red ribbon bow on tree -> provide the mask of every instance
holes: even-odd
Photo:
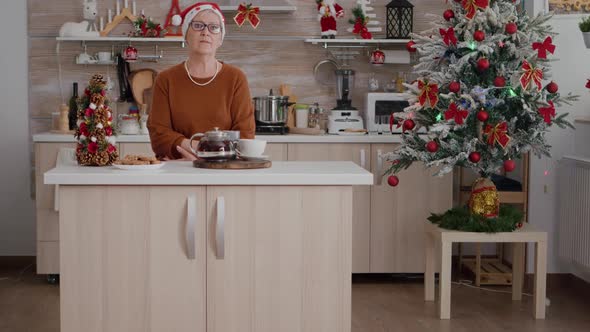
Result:
[[[489,145],[493,145],[496,142],[506,149],[507,144],[510,142],[511,138],[507,134],[507,122],[503,122],[496,125],[497,126],[486,125],[484,132],[488,137],[487,142]]]
[[[549,35],[543,42],[534,42],[532,45],[533,50],[538,50],[538,58],[546,59],[547,57],[547,52],[554,54],[554,53],[556,46],[552,44],[552,39]]]
[[[466,110],[459,109],[455,103],[454,102],[449,105],[449,109],[444,113],[445,119],[446,120],[454,119],[454,120],[457,125],[461,125],[464,123],[464,119],[467,117],[469,112]]]
[[[428,101],[431,108],[434,108],[438,102],[438,88],[437,84],[432,83],[428,83],[428,84],[421,80],[418,81],[418,86],[421,91],[418,97],[419,102],[421,106],[424,106],[426,103]]]
[[[556,111],[554,105],[552,101],[548,101],[549,107],[545,107],[539,108],[539,113],[543,116],[544,120],[547,124],[551,124],[551,119],[556,116]]]
[[[457,44],[457,39],[454,32],[454,29],[455,28],[451,27],[446,30],[446,31],[443,29],[439,29],[440,34],[443,39],[443,41],[448,47],[450,44],[455,45]]]
[[[471,19],[475,16],[477,9],[483,9],[487,8],[489,4],[489,0],[463,0],[462,2],[462,6],[466,11],[466,18]]]
[[[357,18],[357,19],[353,27],[353,31],[351,31],[355,34],[360,34],[363,39],[372,39],[372,35],[368,30],[366,26],[366,25],[361,18]]]
[[[238,13],[234,16],[234,20],[239,27],[241,27],[245,21],[249,21],[253,28],[257,28],[260,22],[258,15],[260,11],[258,7],[254,7],[251,3],[247,5],[243,3],[238,6]]]
[[[542,89],[541,81],[543,78],[543,73],[541,69],[534,67],[525,60],[523,60],[522,68],[524,71],[523,75],[520,78],[520,83],[524,90],[526,90],[531,82],[532,81],[536,85],[538,90]]]

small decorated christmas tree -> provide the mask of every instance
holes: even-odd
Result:
[[[486,189],[494,185],[486,178],[503,170],[509,172],[515,169],[514,159],[529,151],[539,156],[550,156],[545,134],[553,124],[563,128],[571,125],[565,118],[567,114],[556,113],[556,106],[576,100],[576,96],[559,94],[557,83],[547,81],[550,66],[547,58],[555,51],[551,26],[547,22],[551,16],[543,13],[531,18],[518,9],[520,0],[456,0],[447,2],[450,7],[440,16],[432,14],[434,28],[419,35],[414,34],[407,46],[410,51],[418,50],[420,57],[414,71],[420,78],[412,84],[408,84],[410,106],[401,113],[396,113],[396,120],[403,129],[402,143],[396,151],[390,153],[385,157],[392,163],[387,173],[391,174],[388,183],[395,186],[399,180],[394,174],[408,167],[415,161],[423,162],[427,167],[440,167],[438,176],[449,172],[456,166],[471,168],[486,180],[478,180],[476,185]],[[491,204],[476,211],[472,207],[471,212],[487,216],[497,215],[497,201],[490,200]],[[476,189],[474,184],[471,201],[478,201]]]
[[[101,75],[96,74],[91,79],[88,86],[78,102],[77,125],[75,136],[78,140],[76,155],[79,164],[85,166],[100,166],[111,165],[118,157],[118,153],[115,144],[114,132],[112,126],[112,113],[106,95],[106,82]]]

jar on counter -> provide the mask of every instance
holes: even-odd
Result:
[[[308,123],[308,128],[320,129],[320,121],[319,108],[318,103],[314,103],[314,105],[309,108]]]

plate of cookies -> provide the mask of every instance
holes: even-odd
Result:
[[[113,162],[113,167],[124,170],[156,170],[161,168],[165,164],[153,157],[142,155],[138,155],[128,154],[122,159]]]

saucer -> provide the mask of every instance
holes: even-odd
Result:
[[[249,160],[269,160],[269,159],[268,155],[250,156],[245,155],[241,154],[237,157],[240,159],[248,161]]]

